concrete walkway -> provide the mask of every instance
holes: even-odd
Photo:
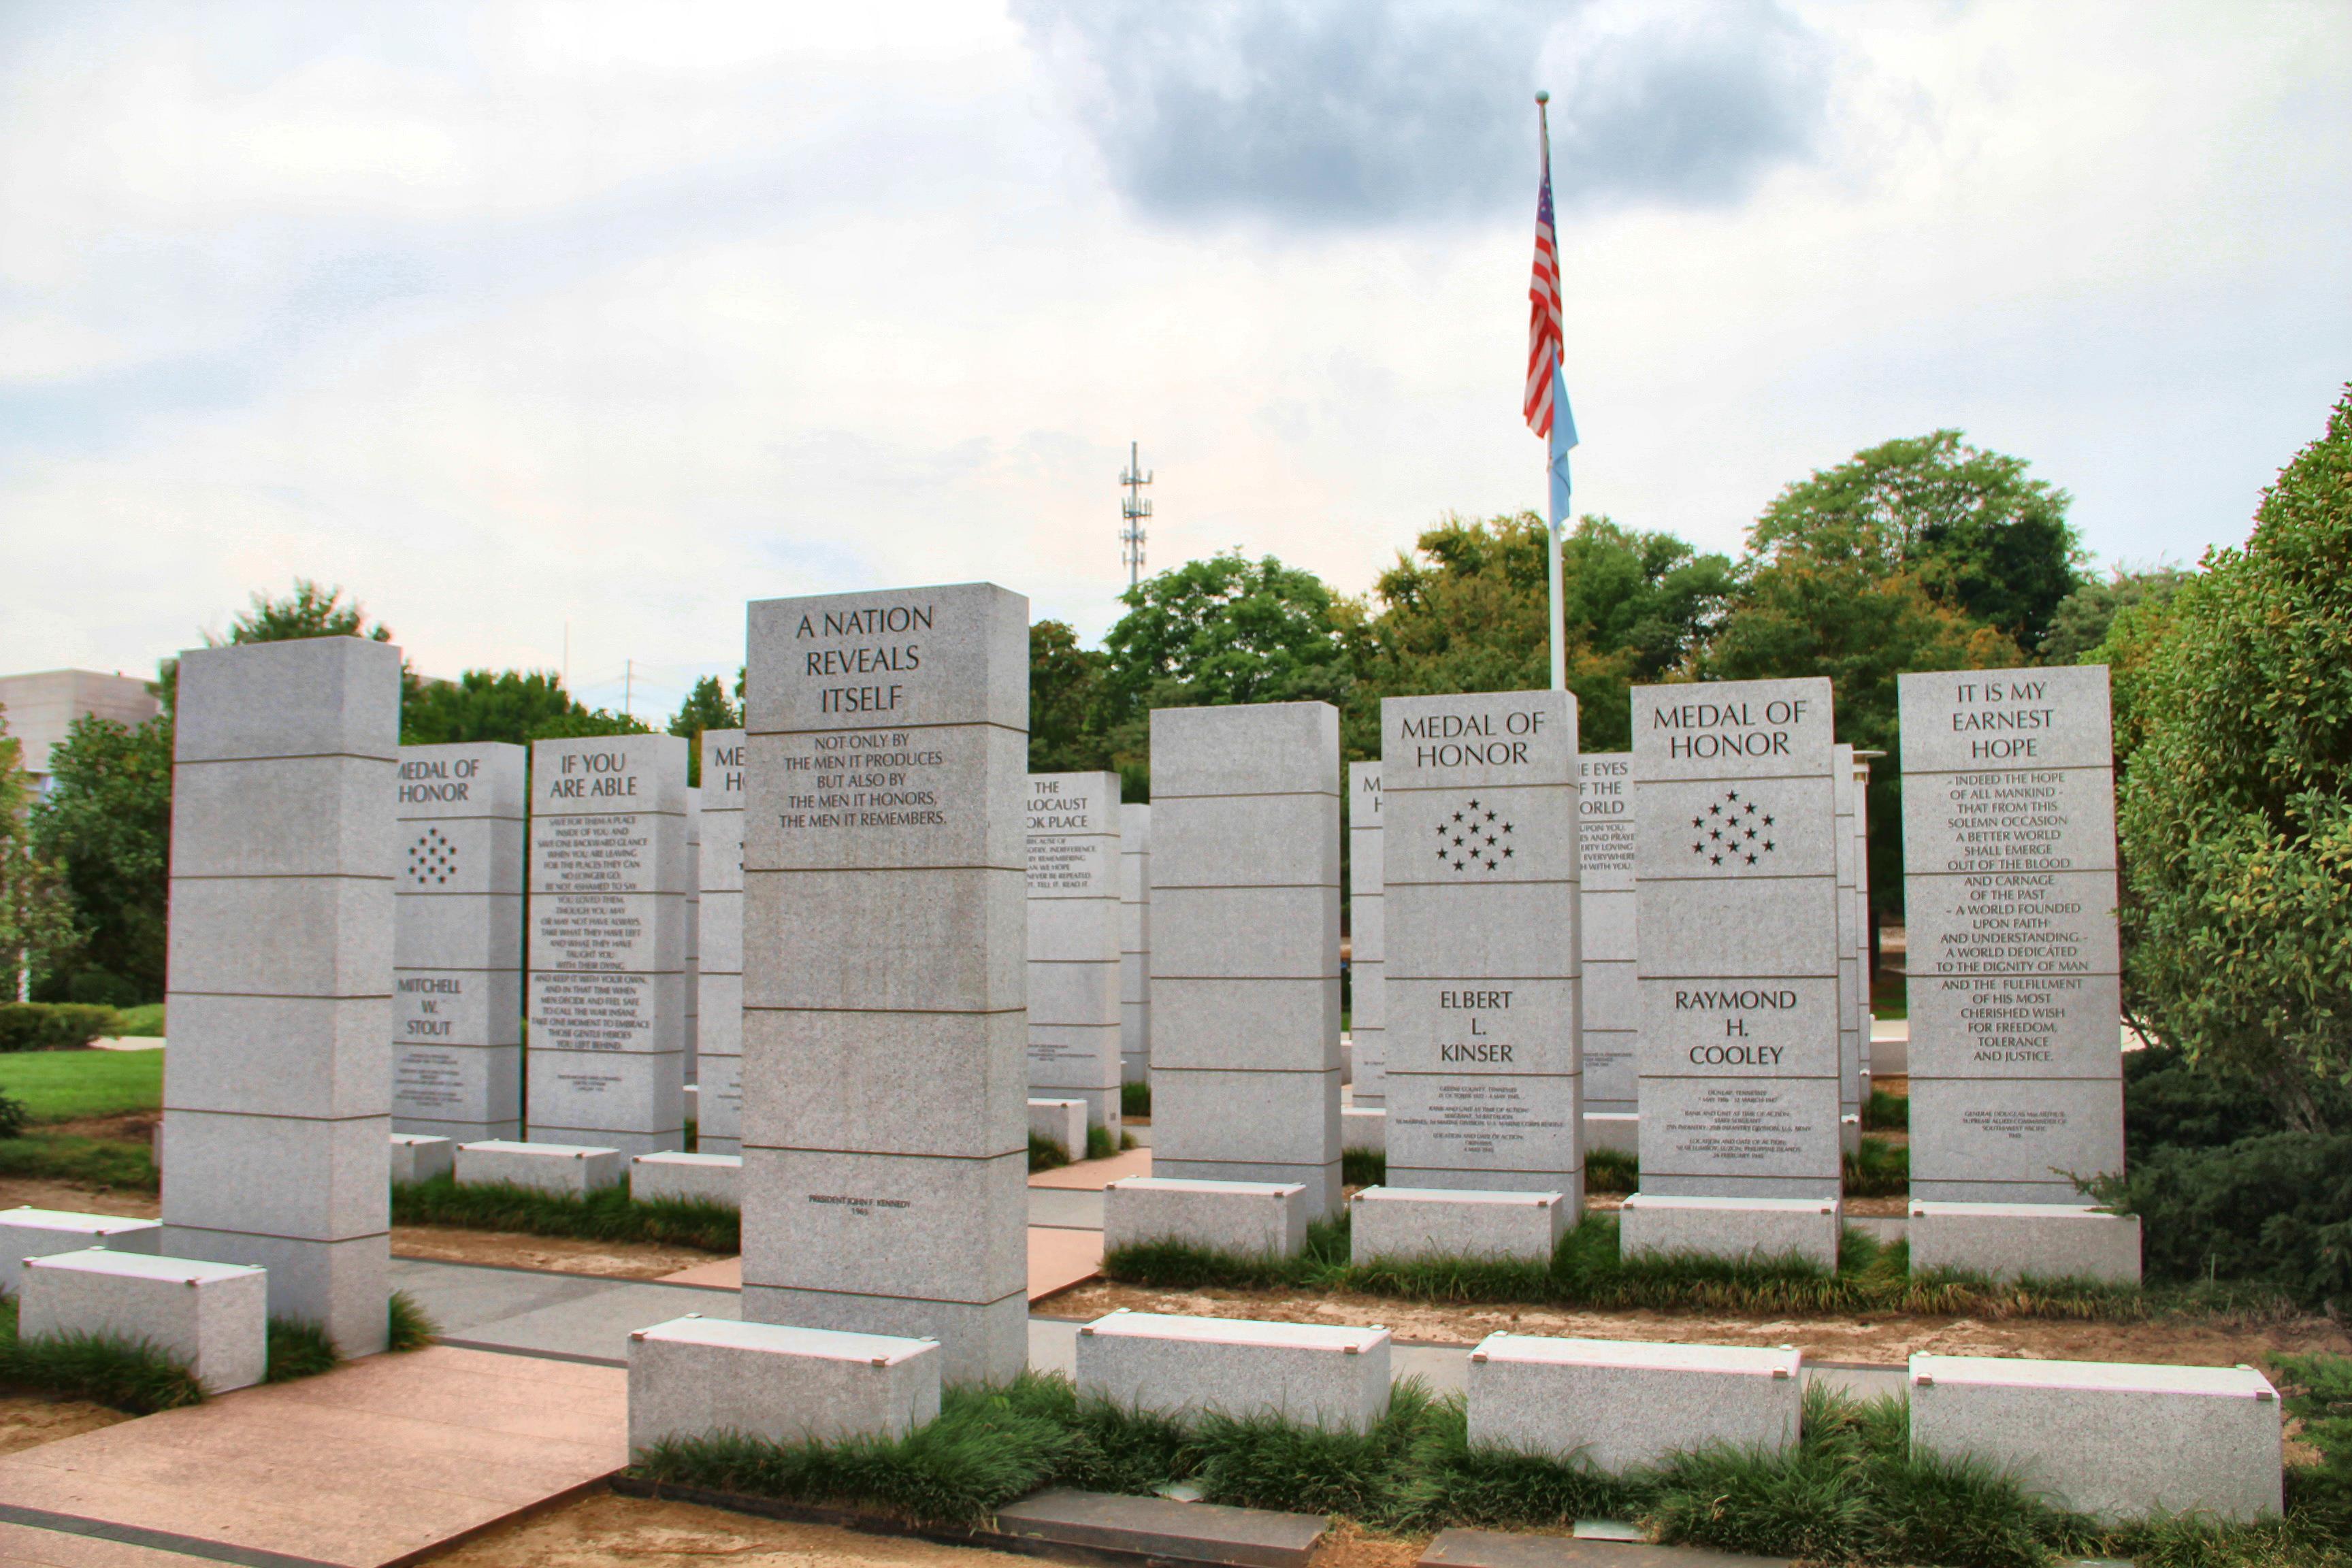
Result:
[[[410,1354],[374,1356],[315,1379],[238,1391],[192,1408],[167,1412],[0,1457],[0,1561],[53,1564],[59,1568],[152,1568],[167,1553],[275,1568],[322,1563],[367,1568],[394,1563],[596,1482],[625,1461],[625,1375],[617,1370],[437,1346]]]

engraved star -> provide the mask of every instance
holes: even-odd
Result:
[[[1757,837],[1757,829],[1750,827],[1745,830],[1747,838],[1753,839]]]
[[[1695,828],[1702,827],[1704,824],[1703,818],[1694,817],[1692,825]]]
[[[1501,831],[1505,834],[1509,834],[1512,830],[1512,825],[1507,822],[1501,826]]]
[[[1721,831],[1717,829],[1709,830],[1709,837],[1710,840],[1719,841],[1722,837]]]
[[[1437,857],[1442,863],[1449,858],[1448,854],[1445,848],[1442,847],[1437,851]]]
[[[1463,814],[1457,811],[1453,816],[1453,820],[1457,823],[1463,821]]]
[[[1475,812],[1480,809],[1480,803],[1474,799],[1469,802],[1470,809]]]
[[[1490,809],[1486,812],[1486,820],[1491,821],[1496,820],[1497,815],[1496,811]]]
[[[1727,800],[1736,802],[1738,798],[1737,791],[1729,791],[1727,795]]]
[[[1510,847],[1505,847],[1501,851],[1503,858],[1511,858],[1515,851]]]
[[[1454,836],[1452,841],[1454,846],[1459,847],[1464,843],[1464,839],[1459,836]]]
[[[1750,853],[1746,856],[1747,863],[1752,865],[1757,863],[1758,858],[1754,853]]]
[[[1720,806],[1711,804],[1708,808],[1708,816],[1718,816],[1720,813]]]
[[[1767,840],[1764,844],[1764,848],[1768,851],[1774,849],[1775,846],[1772,841]]]
[[[1464,867],[1464,862],[1457,858],[1453,862],[1454,869],[1461,870]]]
[[[1486,839],[1486,846],[1493,847],[1497,841],[1496,836],[1492,835],[1488,835]]]
[[[1712,864],[1718,866],[1722,863],[1722,856],[1718,854],[1709,858]]]
[[[1492,870],[1496,869],[1496,863],[1494,859],[1490,858],[1486,862],[1487,869]]]
[[[1768,815],[1762,818],[1764,826],[1769,826],[1773,825],[1774,819],[1771,816]]]
[[[1701,843],[1694,843],[1693,849],[1695,854],[1703,854],[1705,851],[1705,846]]]

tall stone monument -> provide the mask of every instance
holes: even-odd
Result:
[[[527,753],[522,746],[488,742],[401,747],[397,764],[393,1131],[473,1141],[520,1137],[521,1100],[522,939]]]
[[[1339,904],[1340,757],[1336,708],[1303,702],[1156,710],[1151,716],[1154,824],[1152,989],[1153,1175],[1159,1178],[1300,1184],[1310,1215],[1340,1213]]]
[[[373,1354],[386,1344],[397,750],[402,668],[399,648],[352,637],[192,649],[179,659],[174,739],[167,1005],[173,1032],[164,1089],[163,1249],[178,1257],[266,1268],[270,1311],[321,1324],[343,1355]]]
[[[1110,772],[1028,775],[1026,807],[1026,872],[1028,948],[1028,1087],[1034,1096],[1085,1101],[1089,1126],[1106,1128],[1116,1138],[1121,1125],[1120,878],[1119,776]]]
[[[1580,1216],[1583,1189],[1582,1099],[1578,1008],[1580,946],[1576,700],[1562,690],[1385,698],[1381,703],[1385,886],[1388,1030],[1387,1181],[1395,1187],[1559,1192]]]
[[[1377,762],[1349,763],[1348,814],[1349,858],[1349,1032],[1352,1039],[1354,1106],[1363,1110],[1386,1109],[1384,866],[1381,764]]]
[[[1150,807],[1148,804],[1120,805],[1120,965],[1121,1082],[1148,1085],[1150,1079]]]
[[[630,1157],[683,1147],[685,899],[687,881],[685,740],[674,736],[637,734],[538,741],[532,749],[528,1086],[528,1135],[532,1141],[611,1147]]]
[[[1028,602],[991,584],[763,601],[750,605],[747,805],[744,848],[743,1317],[754,1321],[940,1339],[950,1379],[1011,1379],[1026,1364],[1026,848]]]
[[[1636,892],[1642,1015],[1640,1044],[1640,1157],[1642,1194],[1836,1200],[1841,1193],[1837,837],[1829,680],[1817,679],[1637,687],[1633,691],[1636,813]]]
[[[698,1151],[706,1154],[740,1153],[742,1025],[742,850],[745,816],[745,731],[706,730],[701,738],[700,971],[700,1037],[698,1065]]]
[[[1636,1153],[1632,1119],[1638,1111],[1637,1047],[1640,1022],[1634,871],[1634,794],[1630,753],[1587,753],[1580,757],[1579,838],[1580,869],[1581,963],[1580,998],[1582,1029],[1581,1058],[1587,1147]]]
[[[2074,1180],[2123,1170],[2117,889],[2108,668],[2096,665],[2033,669],[1920,673],[1900,677],[1908,984],[1912,1197],[1916,1200],[2075,1205],[2084,1202]]]
[[[1870,900],[1868,820],[1868,788],[1871,772],[1870,760],[1858,752],[1853,767],[1854,807],[1853,828],[1854,842],[1854,954],[1860,978],[1854,1003],[1859,1057],[1860,1099],[1866,1104],[1872,1092],[1871,1041],[1874,1026],[1872,987],[1874,975],[1872,949],[1873,925]]]

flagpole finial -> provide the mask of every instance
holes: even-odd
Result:
[[[1535,101],[1539,105],[1548,104],[1549,97],[1548,90],[1538,89],[1535,95]]]

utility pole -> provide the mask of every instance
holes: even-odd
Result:
[[[1152,502],[1140,495],[1141,488],[1151,483],[1153,476],[1140,468],[1138,443],[1130,442],[1130,462],[1119,481],[1128,492],[1121,504],[1123,524],[1119,536],[1122,546],[1122,563],[1129,571],[1131,591],[1138,586],[1145,558],[1146,531],[1142,522],[1152,515]]]

